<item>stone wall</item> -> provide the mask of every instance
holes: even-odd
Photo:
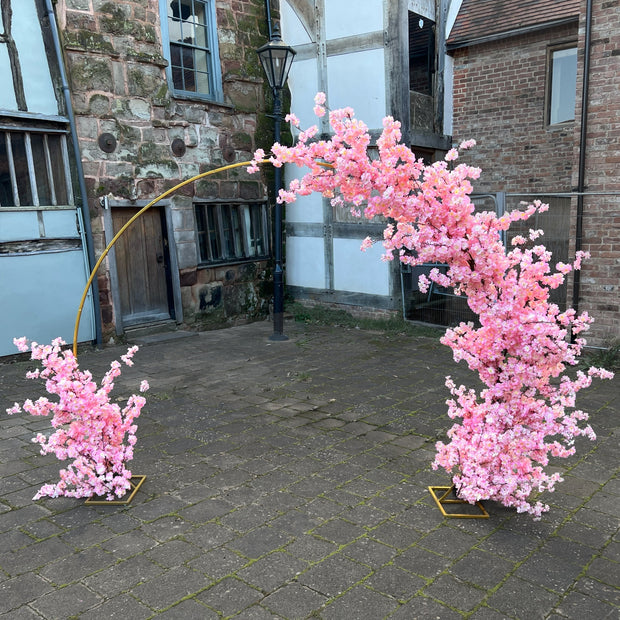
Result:
[[[103,221],[99,197],[106,195],[117,201],[146,202],[191,176],[231,163],[246,161],[258,146],[269,146],[272,137],[261,129],[272,125],[264,115],[265,103],[263,79],[255,49],[267,40],[264,0],[216,0],[217,26],[224,99],[219,103],[172,97],[166,80],[158,0],[59,0],[56,6],[63,41],[89,199],[96,254],[105,247]],[[267,310],[262,294],[266,264],[209,270],[198,265],[192,198],[209,199],[262,199],[266,192],[259,175],[249,176],[242,167],[186,186],[170,198],[175,239],[185,319],[198,322],[211,314],[226,322],[236,313],[250,317]],[[109,274],[103,269],[98,278],[105,334],[113,330],[114,312],[111,302]],[[195,286],[207,285],[229,291],[219,296],[220,303],[204,304],[205,295],[196,294]],[[231,302],[237,288],[239,300]]]

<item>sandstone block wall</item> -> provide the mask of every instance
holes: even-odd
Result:
[[[103,219],[98,197],[106,195],[117,201],[148,201],[190,176],[228,164],[249,159],[257,146],[270,146],[272,121],[265,117],[265,99],[262,73],[255,50],[267,40],[264,0],[216,0],[218,38],[224,99],[220,102],[175,98],[170,92],[166,78],[158,0],[59,0],[56,7],[67,64],[88,193],[96,253],[105,248]],[[218,269],[206,269],[198,265],[192,199],[263,199],[266,189],[258,175],[249,176],[242,167],[183,188],[171,201],[174,229],[168,233],[174,237],[178,253],[185,318],[190,321],[202,320],[204,314],[215,313],[224,321],[230,320],[234,311],[252,317],[266,309],[266,301],[262,295],[265,264],[251,271],[255,276],[249,279],[246,267],[232,267],[236,277],[223,277]],[[205,306],[188,282],[219,282],[221,287],[229,289],[218,306]],[[99,279],[105,333],[113,330],[114,310],[111,306],[109,274],[101,272]],[[103,133],[114,138],[114,148],[109,152],[102,150],[100,140]],[[185,152],[174,155],[172,142],[182,140]],[[239,301],[224,304],[223,299],[235,296],[234,288],[239,288]]]

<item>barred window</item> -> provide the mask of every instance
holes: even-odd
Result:
[[[0,207],[30,207],[72,205],[73,201],[66,134],[66,130],[30,127],[24,129],[17,127],[0,125]]]
[[[168,71],[169,79],[175,94],[203,97],[211,99],[221,99],[221,82],[215,23],[215,11],[214,0],[160,0],[163,36],[166,42],[164,52],[169,63]]]
[[[267,205],[263,203],[197,203],[195,207],[199,253],[199,259],[201,264],[231,262],[269,258],[269,223]]]

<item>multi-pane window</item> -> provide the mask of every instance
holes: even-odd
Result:
[[[548,124],[552,125],[574,120],[575,116],[576,87],[577,75],[577,48],[573,46],[560,49],[552,49],[549,54],[548,99]]]
[[[269,223],[267,207],[265,203],[200,203],[195,205],[200,263],[232,262],[253,259],[267,258],[269,254]]]
[[[166,56],[169,62],[169,76],[174,91],[179,94],[191,94],[215,99],[219,98],[220,84],[220,74],[216,32],[214,0],[159,0],[162,4],[162,21],[164,36],[167,42]]]
[[[11,207],[72,205],[73,201],[66,136],[65,130],[40,129],[32,128],[21,130],[17,128],[0,126],[0,207]]]

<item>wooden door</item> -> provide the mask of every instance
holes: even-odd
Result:
[[[122,321],[124,327],[172,318],[173,313],[170,301],[170,293],[167,244],[164,232],[165,223],[160,209],[152,208],[141,215],[123,234],[115,244],[116,262]],[[115,235],[127,221],[137,213],[139,209],[127,208],[117,208],[112,211],[113,226]]]

